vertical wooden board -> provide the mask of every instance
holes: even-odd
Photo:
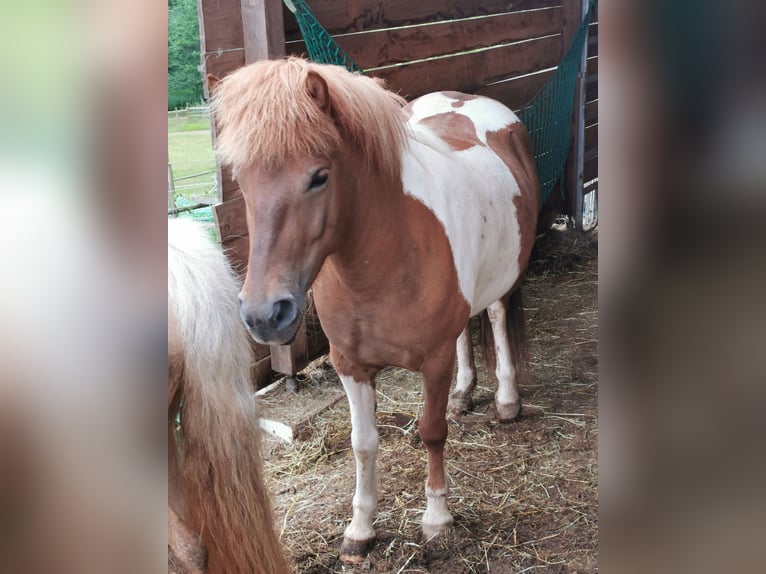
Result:
[[[251,367],[251,379],[256,389],[256,390],[265,387],[270,383],[272,370],[271,367],[271,356],[268,354],[269,348],[265,347],[268,353],[263,357],[255,361]],[[256,342],[254,345],[258,345]]]
[[[240,0],[246,58],[247,64],[260,60],[280,57],[285,54],[285,47],[283,17],[283,4],[281,0]]]
[[[303,368],[310,362],[308,356],[308,343],[306,325],[305,319],[301,324],[295,338],[291,344],[287,345],[271,345],[271,366],[274,371],[288,375],[294,375]]]
[[[575,34],[581,23],[582,17],[582,4],[581,0],[563,0],[562,9],[561,29],[563,35],[562,50],[561,57],[565,54],[571,44]]]
[[[245,215],[246,208],[244,200],[241,194],[232,199],[214,206],[213,211],[214,216],[219,232],[222,244],[241,237],[247,237],[248,233]]]
[[[241,0],[198,0],[198,11],[200,22],[200,31],[203,42],[203,52],[213,52],[221,50],[238,49],[244,47],[244,40],[241,16]]]
[[[205,99],[209,100],[211,95],[208,79],[209,74],[219,79],[223,79],[227,75],[245,64],[244,48],[221,52],[202,52],[201,57],[203,84],[203,94]]]
[[[311,0],[310,7],[320,24],[332,34],[343,34],[362,31],[433,22],[556,6],[562,5],[562,0],[388,0],[384,2],[377,0]],[[294,17],[285,15],[285,36],[288,41],[300,39],[300,32]]]

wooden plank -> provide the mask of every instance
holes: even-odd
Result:
[[[597,100],[598,98],[598,75],[590,75],[586,77],[586,101]]]
[[[283,28],[283,4],[281,0],[241,0],[241,14],[244,38],[244,45],[247,63],[265,59],[277,58],[285,55],[285,44]]]
[[[589,76],[598,74],[598,57],[587,58],[587,75]]]
[[[475,52],[397,66],[374,71],[371,75],[385,79],[391,89],[408,98],[413,98],[425,93],[446,89],[462,91],[474,91],[487,84],[513,76],[520,75],[548,67],[556,66],[559,60],[561,35],[514,44],[491,48]]]
[[[561,7],[555,7],[531,11],[506,14],[450,22],[343,35],[335,38],[344,51],[364,69],[440,55],[465,51],[560,33]],[[303,41],[289,43],[288,52],[298,54],[305,53],[306,49]]]
[[[203,68],[203,79],[204,97],[209,100],[210,94],[207,78],[209,74],[219,79],[223,79],[227,75],[245,64],[245,55],[244,48],[226,51],[210,52],[203,52],[201,59]]]
[[[590,58],[598,55],[598,41],[597,30],[590,29],[588,39],[587,57]],[[590,26],[593,28],[593,25]]]
[[[198,0],[198,12],[200,23],[200,32],[202,43],[202,52],[212,52],[220,50],[238,49],[244,47],[244,38],[242,25],[240,0]]]
[[[598,100],[593,100],[586,103],[585,110],[585,126],[590,125],[594,123],[598,123]]]
[[[301,324],[295,338],[291,344],[287,345],[273,345],[270,347],[271,351],[271,366],[274,371],[288,375],[294,375],[306,366],[310,361],[308,355],[308,341],[305,319]]]
[[[244,208],[244,200],[235,198],[226,202],[215,205],[212,209],[221,244],[225,251],[228,258],[240,277],[244,278],[246,272],[249,252],[249,239],[246,228],[243,224],[245,219],[241,212]]]
[[[239,237],[221,243],[223,248],[233,267],[240,277],[243,281],[247,271],[247,266],[249,251],[249,237]]]
[[[563,2],[562,9],[561,29],[563,36],[561,57],[563,57],[570,45],[580,25],[582,17],[582,3],[578,0],[568,0]]]
[[[594,124],[589,126],[585,130],[585,153],[588,154],[592,150],[598,149],[598,124]]]
[[[514,78],[496,83],[483,86],[472,92],[474,93],[493,98],[501,102],[513,110],[517,111],[531,102],[537,94],[548,81],[553,74],[555,70],[547,70],[545,71]]]
[[[248,233],[245,216],[246,210],[244,199],[241,194],[234,198],[214,206],[213,211],[214,216],[219,232],[221,243],[226,244],[238,238],[244,237],[248,237]]]
[[[584,164],[583,177],[583,181],[586,182],[598,178],[598,154],[596,149],[596,153],[591,155],[591,157],[587,158]]]
[[[528,10],[561,5],[563,0],[388,0],[384,3],[379,0],[311,0],[309,4],[312,11],[321,25],[333,35],[416,24],[429,23],[509,12]],[[294,15],[286,8],[284,10],[285,36],[288,41],[299,40],[301,35]]]
[[[251,365],[251,379],[256,390],[264,387],[270,383],[272,371],[271,366],[271,358],[268,353],[270,349],[266,346],[262,346],[255,343],[252,344],[266,348],[267,355],[257,360]]]

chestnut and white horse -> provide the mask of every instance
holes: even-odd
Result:
[[[199,225],[187,220],[169,220],[168,225],[168,353],[169,369],[168,392],[168,570],[173,573],[264,574],[287,574],[289,570],[278,538],[275,533],[268,492],[263,483],[258,424],[250,379],[252,352],[248,336],[240,321],[237,298],[240,285],[219,247],[212,243]],[[174,428],[180,410],[180,438]]]
[[[331,357],[348,396],[352,421],[352,443],[356,459],[356,490],[353,500],[353,517],[345,532],[341,555],[344,560],[359,561],[375,540],[373,524],[377,507],[375,374],[391,364],[424,374],[424,408],[418,427],[427,451],[426,509],[421,523],[425,537],[443,532],[451,523],[443,456],[450,385],[456,354],[458,362],[457,386],[450,401],[453,412],[469,407],[475,376],[468,326],[469,317],[487,310],[496,350],[497,414],[502,421],[515,418],[520,408],[518,381],[524,370],[523,320],[519,287],[532,248],[538,209],[539,186],[529,135],[512,111],[492,99],[453,92],[430,93],[408,104],[371,78],[292,57],[285,60],[259,62],[239,69],[214,86],[214,114],[219,127],[216,150],[222,162],[231,166],[244,194],[250,243],[248,273],[240,295],[242,318],[256,341],[279,345],[293,340],[301,320],[307,291],[312,286],[316,309],[331,346]]]

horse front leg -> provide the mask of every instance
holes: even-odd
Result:
[[[378,497],[378,481],[376,463],[379,439],[375,416],[376,402],[374,376],[361,377],[359,369],[355,369],[335,351],[331,357],[342,383],[348,399],[352,423],[351,439],[356,465],[356,487],[353,499],[353,518],[344,533],[344,539],[341,549],[341,560],[354,563],[362,561],[375,542],[375,533],[373,523],[377,509]]]
[[[456,418],[461,416],[465,412],[470,411],[473,405],[472,398],[472,394],[477,382],[475,362],[469,322],[459,337],[456,344],[457,362],[457,370],[455,390],[450,394],[448,405],[448,411],[450,415]]]
[[[448,484],[444,464],[444,447],[448,433],[446,414],[451,378],[455,359],[455,345],[450,345],[437,355],[429,357],[423,368],[424,382],[424,410],[418,424],[419,432],[427,450],[427,478],[425,486],[426,508],[422,520],[422,531],[426,540],[445,533],[453,522],[453,518],[447,507]]]

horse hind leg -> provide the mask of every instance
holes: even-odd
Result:
[[[456,348],[457,356],[457,370],[455,390],[450,394],[448,405],[448,413],[455,418],[460,417],[463,413],[471,410],[473,406],[472,395],[474,389],[477,381],[475,363],[470,328],[470,323],[468,323],[457,340]]]
[[[351,436],[356,465],[356,487],[353,499],[353,516],[344,533],[344,539],[341,549],[341,561],[356,563],[361,562],[374,544],[376,538],[373,523],[377,509],[378,495],[378,481],[376,463],[379,440],[375,417],[376,405],[374,381],[358,381],[352,376],[343,374],[339,371],[339,375],[349,402],[352,426]],[[334,357],[333,361],[337,371],[338,358]]]
[[[520,289],[491,304],[487,310],[491,324],[495,347],[496,365],[495,373],[498,383],[498,389],[496,393],[496,405],[497,417],[500,422],[508,422],[516,418],[520,412],[521,406],[519,391],[519,380],[524,371],[524,356],[526,352],[526,341],[524,327],[523,310]]]

